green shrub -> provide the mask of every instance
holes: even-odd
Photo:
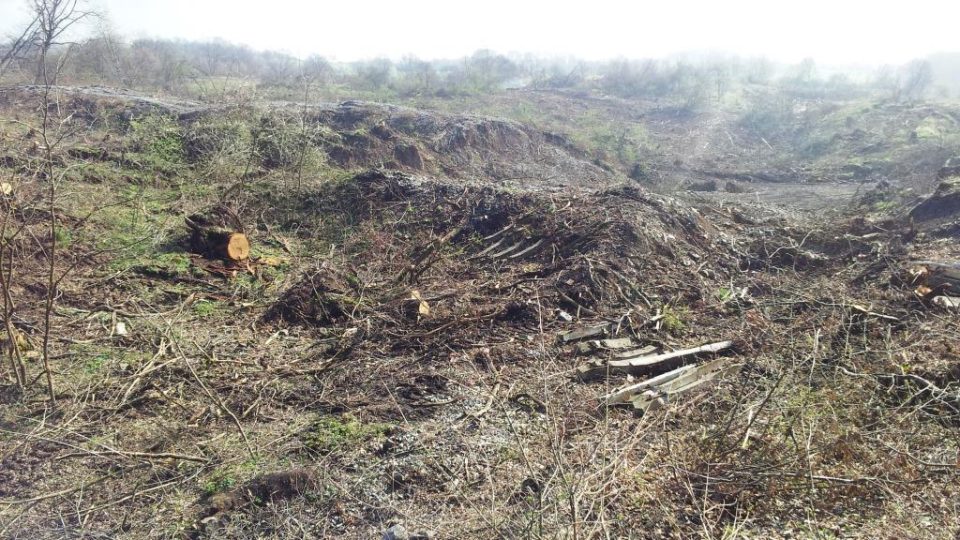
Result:
[[[228,471],[222,471],[213,475],[211,479],[204,484],[203,489],[207,495],[213,495],[227,491],[233,488],[237,482],[235,476]]]
[[[388,424],[373,423],[365,425],[351,415],[345,415],[341,417],[321,417],[313,424],[304,437],[304,442],[307,447],[315,451],[326,453],[353,448],[369,440],[384,436],[389,432],[390,428]]]
[[[671,334],[680,334],[685,330],[686,326],[684,319],[689,313],[684,309],[668,305],[663,307],[661,314],[662,314],[662,327]]]
[[[209,118],[203,118],[185,128],[183,138],[184,155],[191,163],[235,169],[247,163],[252,144],[252,137],[250,127],[242,118],[217,116]]]
[[[130,126],[134,148],[146,161],[158,166],[168,166],[182,163],[184,155],[184,147],[179,124],[173,117],[162,115],[149,115],[131,120]]]
[[[199,300],[193,304],[193,310],[195,314],[201,317],[206,317],[211,315],[216,312],[217,308],[217,303],[207,300]]]

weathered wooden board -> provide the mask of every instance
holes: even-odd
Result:
[[[609,324],[597,325],[599,326],[586,327],[570,331],[560,335],[561,340],[565,343],[569,343],[600,336],[606,336],[609,330]]]
[[[581,379],[589,379],[601,377],[607,374],[640,374],[649,372],[657,367],[665,367],[675,360],[690,356],[707,353],[716,353],[732,347],[734,341],[723,341],[692,348],[653,355],[639,356],[632,358],[613,360],[599,365],[594,363],[583,366],[579,369]]]

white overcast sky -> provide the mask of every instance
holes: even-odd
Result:
[[[88,0],[105,11],[115,30],[128,38],[161,37],[200,40],[219,38],[261,49],[283,50],[301,56],[317,53],[340,61],[386,56],[394,59],[410,53],[427,59],[460,57],[482,47],[505,53],[522,52],[596,59],[619,57],[657,57],[681,52],[711,50],[790,62],[809,57],[826,64],[867,64],[900,63],[929,53],[960,50],[960,0],[701,0],[616,1],[612,0],[481,0],[413,0],[391,1],[357,0]],[[24,12],[25,0],[0,0],[0,31],[12,31]]]

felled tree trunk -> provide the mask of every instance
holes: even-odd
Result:
[[[191,238],[191,245],[194,250],[209,257],[232,261],[242,261],[248,259],[250,252],[250,242],[244,233],[218,227],[198,225],[192,222],[187,221],[192,231]]]

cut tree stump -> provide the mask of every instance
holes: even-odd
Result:
[[[194,250],[209,257],[238,262],[248,259],[250,253],[250,242],[244,233],[218,227],[198,226],[188,222],[192,229],[191,244]]]

